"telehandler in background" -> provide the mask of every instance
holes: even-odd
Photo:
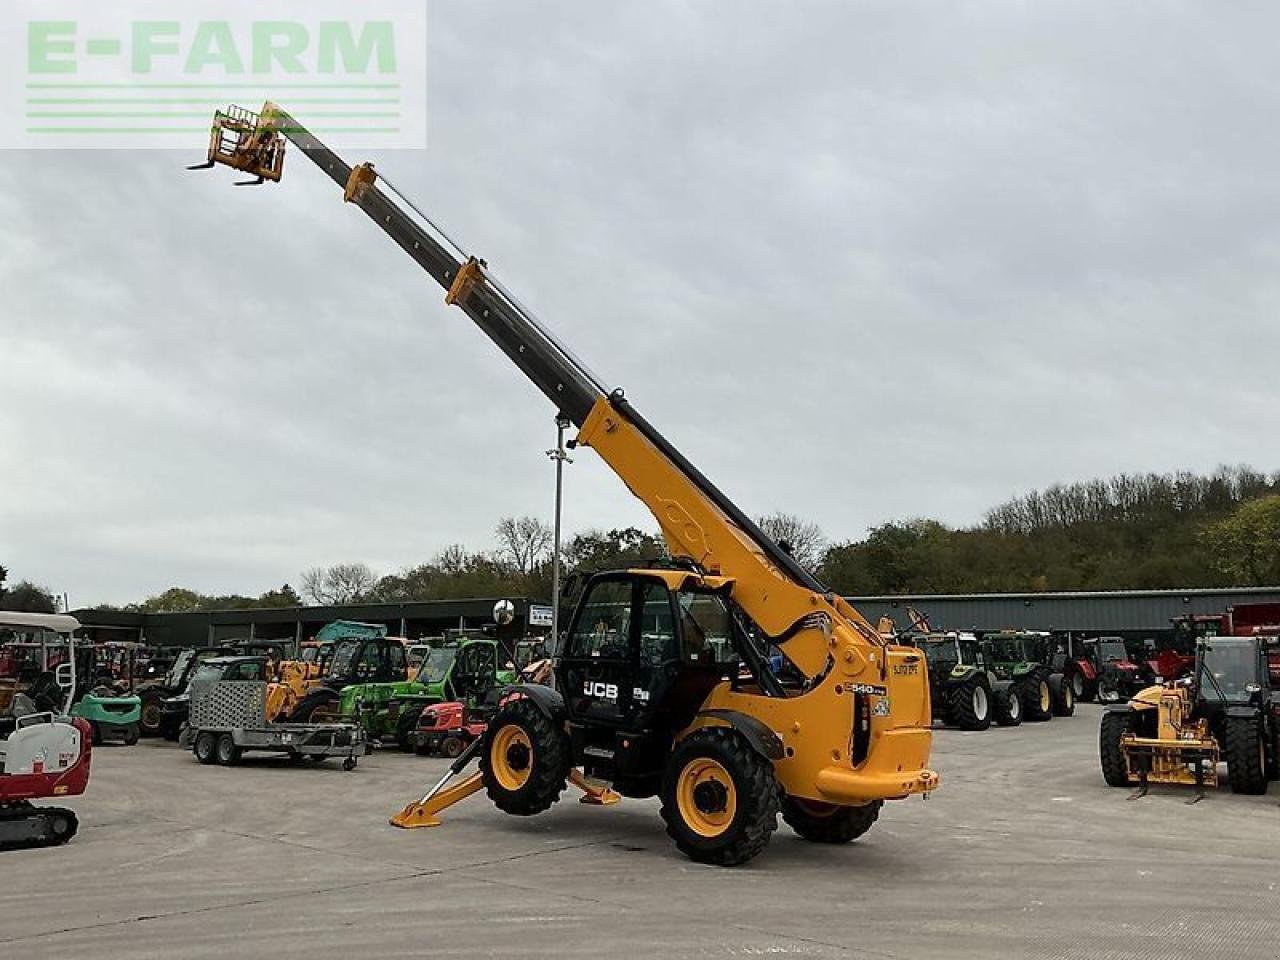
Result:
[[[615,803],[620,796],[660,797],[662,817],[677,847],[694,860],[723,865],[743,864],[763,851],[781,816],[800,836],[816,842],[846,843],[871,828],[885,801],[933,791],[939,779],[928,767],[931,739],[927,670],[921,652],[883,639],[853,607],[822,584],[684,457],[618,390],[609,388],[501,284],[483,259],[468,254],[401,196],[369,163],[351,168],[278,106],[268,103],[258,115],[237,107],[215,114],[206,165],[222,164],[263,179],[278,179],[283,169],[286,138],[343,189],[344,199],[361,209],[446,291],[445,303],[458,306],[578,430],[574,445],[593,449],[655,516],[675,566],[598,573],[585,584],[554,667],[556,688],[520,683],[510,688],[484,735],[453,762],[445,777],[391,820],[401,827],[436,826],[439,811],[482,789],[498,808],[520,817],[544,812],[572,782],[594,803]],[[807,469],[823,469],[820,445],[804,460]],[[786,661],[781,676],[770,669],[769,658],[776,649]],[[480,771],[450,784],[477,757]],[[695,386],[684,385],[691,402],[703,400]]]
[[[1137,784],[1140,797],[1152,782],[1193,785],[1198,789],[1192,802],[1203,798],[1205,788],[1218,785],[1218,762],[1225,758],[1231,790],[1239,794],[1263,794],[1280,773],[1280,636],[1209,636],[1197,641],[1195,670],[1190,677],[1146,688],[1124,705],[1109,708],[1102,716],[1099,736],[1100,764],[1106,784],[1118,787]]]

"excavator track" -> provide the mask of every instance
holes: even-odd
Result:
[[[78,818],[72,810],[59,807],[38,807],[25,802],[19,802],[0,806],[0,851],[61,845],[67,842],[76,834],[78,827]]]

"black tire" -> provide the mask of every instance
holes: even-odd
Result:
[[[462,753],[465,748],[465,744],[461,738],[456,736],[448,736],[439,744],[439,751],[440,755],[446,758],[455,759]]]
[[[215,735],[208,731],[201,731],[196,734],[192,749],[194,756],[200,763],[208,765],[216,762],[216,747],[217,739]]]
[[[1225,756],[1229,781],[1233,794],[1260,795],[1267,793],[1268,782],[1265,743],[1261,726],[1256,717],[1227,717],[1225,723]]]
[[[139,725],[135,724],[129,727],[126,731],[123,738],[123,742],[125,746],[132,746],[136,744],[140,737]]]
[[[139,725],[141,735],[145,737],[153,737],[162,735],[162,709],[161,705],[164,698],[160,692],[155,690],[148,690],[140,694],[141,702],[141,711]]]
[[[948,700],[948,710],[949,722],[963,730],[972,731],[988,730],[992,722],[992,697],[989,684],[984,674],[976,673],[952,690]]]
[[[672,750],[663,779],[661,815],[678,849],[694,861],[722,866],[735,866],[749,861],[764,849],[777,826],[780,792],[771,763],[753,749],[741,735],[729,728],[703,728],[689,735]],[[708,765],[729,777],[732,785],[732,806],[715,809],[714,804],[727,802],[730,798],[717,796],[714,790],[705,791],[706,807],[699,793],[709,781],[688,784],[697,768]],[[705,825],[701,831],[692,817],[712,817],[726,809],[732,815],[722,828],[712,824],[713,833],[708,833]]]
[[[1105,782],[1111,787],[1125,787],[1130,784],[1126,760],[1120,743],[1122,735],[1133,730],[1134,720],[1132,710],[1123,711],[1107,711],[1102,716],[1099,733],[1099,748],[1100,764]]]
[[[783,820],[801,837],[812,842],[835,844],[848,843],[866,833],[877,820],[883,802],[878,800],[862,806],[851,807],[826,804],[786,797],[782,802],[781,811]]]
[[[339,701],[340,697],[335,691],[323,689],[309,692],[299,701],[290,715],[290,721],[302,723],[325,722],[312,719],[317,711],[335,709],[334,705]]]
[[[411,708],[406,713],[401,713],[397,720],[396,729],[396,741],[401,751],[411,752],[414,748],[410,738],[416,727],[423,708]]]
[[[1074,715],[1075,709],[1075,697],[1073,688],[1066,678],[1060,674],[1054,674],[1049,677],[1053,713],[1055,717],[1069,717]]]
[[[1118,703],[1123,699],[1121,689],[1116,677],[1108,672],[1100,675],[1095,685],[1095,695],[1098,702],[1103,704]]]
[[[226,766],[236,765],[241,760],[241,749],[235,744],[234,739],[230,733],[223,733],[217,738],[216,747],[216,759],[218,764]]]
[[[98,723],[94,721],[90,721],[92,746],[100,746],[104,743],[102,733]]]
[[[1019,685],[1025,719],[1030,722],[1042,722],[1053,718],[1052,694],[1047,675],[1040,671],[1035,671],[1022,680]]]
[[[1022,703],[1016,687],[1008,686],[993,691],[992,699],[993,707],[993,718],[999,726],[1010,727],[1021,725],[1023,716]]]
[[[500,810],[512,815],[529,816],[544,812],[556,802],[565,788],[570,766],[570,746],[566,733],[548,718],[537,705],[527,699],[517,699],[500,709],[489,725],[480,754],[479,766],[487,795]]]

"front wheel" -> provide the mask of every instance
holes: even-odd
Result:
[[[1016,687],[1010,686],[993,691],[993,712],[996,723],[1001,726],[1019,726],[1022,721],[1022,702]]]
[[[140,721],[141,735],[149,737],[159,736],[162,732],[162,713],[161,702],[163,698],[161,694],[155,691],[146,691],[141,698],[141,708]]]
[[[400,714],[396,724],[396,741],[400,751],[409,752],[415,750],[412,741],[412,735],[416,728],[422,709],[410,709]]]
[[[1268,787],[1266,745],[1261,726],[1255,717],[1228,717],[1226,721],[1225,748],[1228,777],[1233,794],[1264,795]]]
[[[333,690],[320,690],[309,693],[300,700],[290,716],[291,722],[304,723],[327,723],[336,722],[339,718],[339,696]]]
[[[480,752],[480,770],[487,795],[498,808],[509,814],[527,816],[544,812],[556,802],[565,788],[570,768],[570,747],[567,735],[531,700],[522,698],[514,700],[501,708],[490,723],[483,748]]]
[[[783,820],[801,837],[812,842],[835,844],[847,843],[866,833],[877,820],[883,802],[878,800],[862,806],[842,806],[786,796],[782,804],[781,811]]]
[[[950,721],[961,729],[969,731],[980,731],[988,729],[992,723],[991,694],[990,687],[985,676],[979,673],[973,676],[955,689],[951,695],[948,713]]]
[[[1057,717],[1069,717],[1074,715],[1076,699],[1072,684],[1062,675],[1056,674],[1051,676],[1049,680],[1053,704],[1053,714]]]
[[[1051,689],[1048,680],[1042,675],[1037,673],[1029,677],[1023,682],[1022,691],[1024,714],[1027,720],[1037,722],[1049,720],[1053,717],[1053,701]]]
[[[703,728],[689,735],[673,749],[663,781],[661,815],[678,849],[695,861],[729,867],[747,862],[763,850],[777,826],[779,790],[771,763],[755,751],[738,732],[724,728]]]
[[[1128,766],[1121,742],[1123,735],[1131,731],[1133,726],[1133,719],[1131,711],[1111,711],[1104,713],[1100,724],[1099,741],[1100,763],[1105,783],[1113,787],[1123,787],[1129,784]]]

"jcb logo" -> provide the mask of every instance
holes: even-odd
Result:
[[[584,694],[590,697],[612,701],[617,701],[618,689],[616,685],[597,681],[585,681],[583,689]]]
[[[914,661],[906,663],[895,664],[892,669],[893,674],[899,676],[915,675],[918,671],[918,664]]]

